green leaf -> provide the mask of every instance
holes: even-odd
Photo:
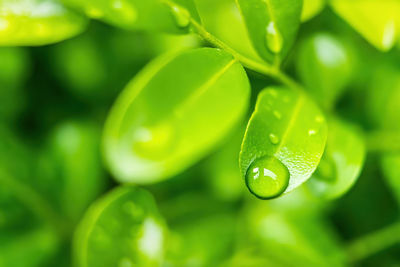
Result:
[[[139,30],[160,31],[172,33],[187,33],[189,28],[190,18],[194,19],[198,19],[196,8],[193,0],[116,0],[112,1],[100,0],[63,0],[66,4],[80,9],[89,17],[102,20],[115,26],[130,30]]]
[[[74,250],[74,257],[76,265],[80,267],[123,266],[158,266],[163,256],[166,231],[163,220],[159,214],[155,203],[151,195],[147,192],[141,189],[132,187],[118,187],[96,202],[91,206],[77,230],[75,237]]]
[[[364,141],[360,134],[353,126],[336,119],[331,119],[328,124],[329,130],[327,145],[319,166],[311,179],[307,183],[310,189],[317,195],[324,198],[331,199],[339,197],[346,193],[355,183],[360,174],[366,155],[366,150]]]
[[[304,22],[311,19],[312,18],[321,12],[324,8],[326,4],[326,0],[303,0],[303,7],[301,15],[301,21]]]
[[[334,11],[369,42],[381,51],[387,51],[391,49],[397,40],[400,27],[400,19],[398,15],[400,12],[400,2],[396,0],[381,1],[371,0],[331,0],[330,4]]]
[[[327,127],[324,117],[316,105],[301,92],[279,87],[270,87],[261,92],[258,98],[255,110],[248,124],[240,155],[240,166],[242,174],[250,191],[259,198],[266,199],[277,197],[285,192],[289,192],[303,183],[309,178],[317,167],[324,150],[327,136]]]
[[[68,9],[62,5],[56,0],[0,0],[1,7],[0,12],[0,46],[35,46],[49,44],[61,41],[72,37],[82,32],[86,27],[87,22],[86,18]]]
[[[203,48],[180,53],[167,55],[153,62],[134,78],[120,96],[110,112],[105,126],[103,148],[108,165],[114,175],[120,182],[151,183],[167,178],[184,170],[204,156],[218,143],[223,139],[242,117],[247,109],[249,97],[249,83],[243,67],[227,53],[217,49]]]
[[[53,199],[53,203],[62,215],[75,223],[79,220],[90,203],[98,197],[105,187],[105,176],[101,165],[100,152],[100,139],[101,133],[99,127],[87,121],[66,121],[54,128],[47,140],[49,141],[45,150],[45,155],[39,161],[39,175],[43,184],[41,186],[46,193],[46,197]]]
[[[255,50],[248,35],[245,23],[240,13],[236,0],[196,0],[196,4],[201,20],[202,26],[209,32],[228,45],[240,54],[247,58],[249,58],[262,63],[263,61],[259,56]]]
[[[236,0],[241,10],[242,15],[245,21],[249,35],[255,49],[262,58],[271,63],[281,62],[288,52],[294,42],[300,22],[300,17],[302,9],[302,0],[266,0]]]
[[[400,164],[400,154],[398,153],[394,153],[392,154],[387,154],[382,156],[381,161],[381,165],[384,176],[385,179],[394,196],[397,200],[400,205],[400,172],[399,168]]]
[[[332,108],[338,98],[344,90],[350,79],[352,72],[352,64],[350,52],[344,44],[336,37],[326,33],[320,33],[310,37],[301,44],[296,63],[297,67],[297,71],[300,77],[307,89],[317,102],[328,110]]]

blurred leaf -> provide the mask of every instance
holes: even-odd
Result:
[[[281,62],[287,54],[295,39],[300,22],[300,18],[302,7],[302,0],[270,0],[266,1],[262,0],[237,0],[237,2],[241,11],[246,24],[249,35],[255,49],[262,58],[271,63]]]
[[[301,21],[304,22],[311,19],[323,10],[326,4],[326,0],[303,0],[303,7],[301,15]]]
[[[244,127],[240,127],[240,129],[237,129],[229,139],[227,139],[225,143],[216,153],[206,160],[204,168],[205,169],[207,182],[213,194],[218,198],[227,201],[237,201],[244,194],[245,190],[239,168],[238,157],[240,150],[244,132]]]
[[[41,267],[48,260],[49,256],[57,250],[59,243],[56,235],[50,230],[43,227],[32,230],[19,235],[5,234],[0,233],[0,266],[27,267]]]
[[[317,102],[327,109],[331,109],[349,81],[352,73],[352,61],[348,50],[341,40],[327,33],[319,33],[304,41],[300,47],[297,60],[297,71],[300,77],[307,89]]]
[[[327,135],[327,127],[323,116],[317,106],[301,92],[285,88],[271,87],[266,89],[259,94],[255,110],[248,124],[240,155],[240,166],[242,174],[250,191],[258,197],[265,199],[277,197],[285,192],[289,192],[300,185],[308,179],[317,167],[325,147]]]
[[[84,17],[66,8],[56,0],[0,0],[0,46],[32,46],[43,45],[58,42],[67,39],[80,33],[86,28],[87,21]]]
[[[151,195],[147,192],[141,189],[132,187],[119,187],[94,203],[88,211],[76,233],[74,247],[74,254],[76,266],[100,267],[119,266],[157,266],[162,259],[164,251],[164,246],[166,231],[164,223],[157,210],[156,205]]]
[[[345,256],[336,237],[331,228],[324,220],[306,213],[299,212],[292,214],[290,213],[286,214],[270,209],[267,202],[262,202],[247,208],[244,218],[246,223],[242,225],[247,248],[251,248],[250,243],[257,252],[256,255],[265,257],[273,263],[272,266],[345,266]]]
[[[389,65],[380,65],[373,74],[374,75],[368,91],[367,105],[366,105],[369,118],[372,123],[375,127],[383,128],[387,130],[400,130],[400,123],[399,125],[400,117],[400,68]]]
[[[25,101],[25,97],[22,91],[23,86],[26,81],[30,67],[29,57],[26,50],[22,48],[6,48],[4,47],[0,49],[0,120],[8,120],[14,118],[22,108]]]
[[[313,191],[318,196],[330,199],[339,197],[347,192],[355,183],[360,174],[364,161],[366,153],[366,149],[363,139],[354,127],[337,119],[331,119],[328,124],[329,130],[326,149],[317,170],[307,184]]]
[[[222,260],[228,256],[233,248],[233,244],[235,232],[236,222],[235,218],[229,214],[219,214],[214,216],[205,217],[197,219],[193,219],[180,224],[171,226],[172,235],[172,239],[169,243],[166,264],[168,266],[174,266],[178,267],[183,266],[219,266]]]
[[[397,35],[400,28],[400,18],[398,14],[400,13],[400,2],[397,0],[378,1],[374,0],[331,0],[330,4],[334,11],[369,42],[382,51],[387,51],[391,49],[395,43],[398,37]]]
[[[150,183],[158,181],[183,171],[210,151],[228,133],[244,114],[248,105],[249,93],[249,85],[247,77],[241,65],[228,54],[217,49],[204,48],[165,56],[153,62],[147,67],[130,83],[114,105],[106,122],[104,133],[104,151],[108,165],[112,172],[119,181],[141,183]]]
[[[400,205],[400,168],[399,170],[400,162],[400,154],[393,153],[395,154],[387,154],[382,156],[381,161],[381,165],[384,176],[385,179],[390,188],[398,202]]]
[[[100,0],[61,0],[67,4],[80,9],[88,16],[95,19],[99,19],[111,24],[125,29],[136,30],[162,31],[172,33],[188,33],[189,17],[198,19],[196,8],[192,0],[116,0],[112,1]]]
[[[90,123],[83,121],[66,121],[55,128],[49,136],[49,141],[45,150],[45,155],[39,160],[39,171],[38,175],[42,177],[41,182],[47,197],[53,198],[53,203],[65,217],[72,221],[73,224],[77,222],[91,202],[104,190],[105,184],[105,175],[101,166],[100,153],[100,128]]]

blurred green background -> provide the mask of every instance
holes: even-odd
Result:
[[[316,197],[304,186],[277,199],[265,201],[257,199],[247,191],[239,171],[238,156],[245,126],[245,120],[209,155],[184,172],[171,179],[153,185],[141,186],[152,194],[168,229],[162,266],[400,266],[400,227],[399,223],[400,187],[400,156],[392,148],[400,148],[397,132],[400,128],[400,42],[388,52],[380,52],[329,9],[324,9],[319,15],[301,25],[296,43],[283,67],[291,76],[329,92],[336,82],[343,88],[335,107],[335,114],[357,125],[366,134],[368,151],[363,170],[354,187],[341,198],[330,201]],[[105,119],[115,99],[129,81],[152,59],[166,52],[208,46],[197,35],[172,35],[123,30],[98,21],[90,21],[87,30],[78,36],[55,44],[35,47],[0,47],[0,266],[72,266],[72,241],[76,227],[92,203],[118,185],[106,169],[100,151],[100,142]],[[346,55],[334,76],[324,76],[321,66],[306,65],[312,53],[310,43],[315,42],[315,38],[324,38],[337,42]],[[248,71],[252,91],[252,104],[249,109],[249,115],[253,108],[258,91],[275,81]],[[216,31],[229,38],[236,38],[229,26],[218,21]],[[151,262],[138,265],[122,259],[117,267],[142,266],[154,266]],[[229,12],[216,11],[209,16],[229,16]]]

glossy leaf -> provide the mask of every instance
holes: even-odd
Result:
[[[326,0],[303,0],[303,7],[301,15],[301,21],[303,22],[309,20],[315,16],[322,11],[326,4]]]
[[[163,256],[165,237],[166,232],[164,223],[158,212],[154,201],[151,195],[142,189],[131,187],[119,187],[106,195],[91,206],[80,225],[75,236],[74,250],[74,254],[76,266],[82,267],[135,266],[158,266]]]
[[[197,19],[198,17],[196,9],[193,0],[116,0],[112,1],[104,0],[62,0],[67,4],[80,9],[89,17],[102,20],[115,26],[121,27],[125,29],[136,30],[163,31],[173,33],[187,33],[189,24],[189,18]]]
[[[346,0],[331,0],[330,4],[334,11],[369,42],[377,48],[383,51],[386,51],[392,48],[397,39],[400,26],[400,20],[398,15],[400,12],[400,2],[396,0],[381,1],[369,0],[354,0],[350,1]]]
[[[327,145],[319,166],[311,179],[306,183],[312,190],[318,196],[330,199],[339,197],[348,191],[355,183],[360,174],[364,161],[366,153],[366,150],[363,138],[354,127],[339,120],[335,119],[331,119],[328,124],[329,130]]]
[[[86,28],[87,21],[84,17],[65,7],[56,0],[0,0],[0,46],[32,46],[43,45],[58,42],[67,39],[80,33]]]
[[[202,25],[206,30],[231,47],[240,54],[245,57],[262,63],[263,61],[259,56],[252,45],[251,41],[248,34],[244,20],[240,13],[236,0],[196,0],[196,4],[201,20]]]
[[[204,48],[165,56],[153,62],[140,73],[127,87],[114,105],[108,117],[104,132],[104,150],[108,165],[112,172],[119,181],[141,183],[150,183],[164,179],[182,171],[208,153],[234,126],[244,114],[248,105],[249,91],[249,85],[247,77],[241,65],[228,54],[217,49]]]
[[[248,124],[240,155],[240,166],[242,174],[250,191],[258,197],[265,199],[276,197],[285,192],[289,192],[303,183],[310,177],[318,165],[324,150],[327,136],[327,128],[325,120],[318,107],[301,92],[285,88],[271,87],[261,92],[258,98],[255,110]]]
[[[331,109],[349,81],[352,73],[352,69],[351,56],[349,50],[341,41],[334,36],[326,33],[321,33],[312,36],[301,44],[296,63],[297,65],[297,71],[300,77],[307,89],[317,102],[327,109]]]
[[[236,0],[239,6],[247,27],[248,33],[255,49],[262,58],[271,63],[280,62],[287,54],[295,39],[300,22],[300,17],[302,9],[302,0],[267,0]]]

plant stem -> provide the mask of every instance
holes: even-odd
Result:
[[[268,65],[249,58],[241,54],[219,39],[210,33],[200,24],[196,20],[190,19],[191,24],[196,32],[206,41],[214,46],[222,49],[233,55],[233,56],[247,68],[254,71],[264,75],[269,76],[290,87],[297,89],[301,86],[288,76],[280,71],[280,69],[274,66]]]
[[[374,152],[400,152],[400,131],[387,131],[381,130],[383,131],[373,131],[367,134],[366,139],[367,147],[369,151]]]
[[[362,260],[372,255],[388,248],[400,242],[400,221],[362,237],[359,239],[352,242],[348,245],[347,250],[350,261],[354,262],[357,261]]]

